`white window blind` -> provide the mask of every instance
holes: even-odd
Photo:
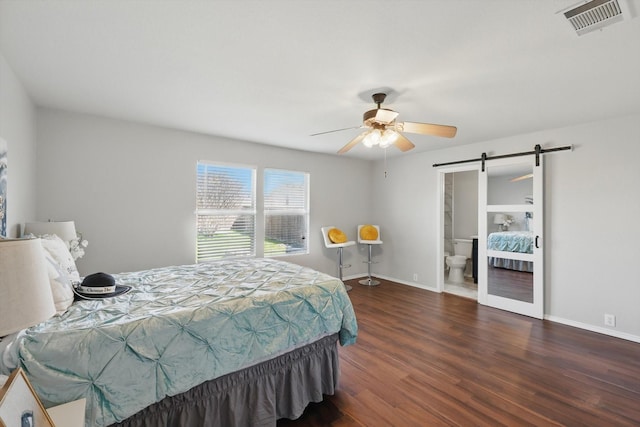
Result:
[[[264,169],[264,207],[265,229],[264,256],[280,256],[288,254],[308,254],[309,192],[309,173],[272,169]]]
[[[197,205],[196,209],[197,223],[197,241],[196,262],[230,257],[255,256],[255,220],[256,216],[255,199],[255,169],[248,167],[240,167],[202,162],[197,163]]]

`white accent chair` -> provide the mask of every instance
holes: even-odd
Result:
[[[355,241],[349,241],[342,243],[334,243],[329,239],[328,232],[332,229],[337,227],[331,226],[326,226],[321,228],[324,242],[326,248],[331,249],[336,248],[338,251],[338,264],[339,278],[342,282],[343,276],[342,272],[343,268],[348,268],[352,265],[343,265],[343,248],[355,245]],[[345,285],[347,292],[353,288],[349,285]]]
[[[360,234],[361,230],[364,225],[359,225],[357,230],[358,240],[358,244],[364,244],[368,246],[368,260],[363,262],[365,262],[368,264],[368,277],[359,281],[360,284],[368,286],[376,286],[380,284],[380,282],[373,279],[371,275],[372,253],[372,245],[380,245],[383,243],[380,239],[380,227],[377,225],[373,225],[376,229],[378,233],[378,238],[375,240],[367,240],[361,239]]]

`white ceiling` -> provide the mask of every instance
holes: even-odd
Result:
[[[390,92],[385,106],[401,113],[397,120],[449,124],[459,127],[455,139],[406,134],[418,147],[407,154],[640,112],[640,0],[627,1],[633,18],[578,38],[559,12],[575,4],[575,0],[317,1],[313,0],[213,1],[14,1],[0,0],[0,50],[37,105],[89,113],[297,149],[333,154],[360,131],[354,129],[310,138],[311,133],[360,125],[363,111],[376,107],[369,96],[380,89]],[[381,158],[384,150],[358,146],[346,155],[365,158]],[[387,155],[401,155],[392,146]]]

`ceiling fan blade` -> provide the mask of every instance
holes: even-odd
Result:
[[[376,110],[375,121],[381,123],[385,124],[389,124],[395,120],[399,113],[396,112],[392,110],[380,108]]]
[[[457,129],[455,126],[442,125],[436,124],[421,123],[409,122],[403,122],[396,125],[399,130],[404,132],[420,134],[432,135],[442,137],[452,138],[456,135]]]
[[[398,137],[394,143],[395,146],[399,149],[404,152],[408,151],[414,148],[415,146],[414,144],[405,137],[402,134],[398,133]]]
[[[356,126],[354,127],[350,127],[346,128],[338,129],[327,131],[315,133],[310,135],[310,136],[314,136],[326,134],[331,133],[338,132],[346,130],[362,128],[364,126]]]
[[[336,153],[341,154],[345,153],[351,149],[356,145],[361,142],[363,138],[367,135],[367,132],[362,132],[362,133],[353,139],[343,147]]]
[[[527,179],[533,178],[533,173],[529,173],[524,175],[523,175],[510,179],[510,182],[516,182],[521,181]]]

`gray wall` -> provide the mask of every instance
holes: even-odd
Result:
[[[436,265],[438,214],[438,172],[431,164],[479,157],[481,153],[502,154],[531,150],[539,142],[545,147],[573,145],[574,151],[545,155],[545,313],[548,318],[577,326],[640,340],[640,289],[637,278],[637,261],[640,257],[640,198],[638,194],[640,171],[637,160],[640,156],[640,114],[518,136],[443,150],[396,157],[387,160],[388,179],[382,179],[383,162],[376,162],[373,185],[380,191],[374,208],[375,219],[387,229],[384,245],[385,256],[381,257],[378,269],[386,276],[412,284],[412,274],[418,273],[418,286],[435,289],[437,285]],[[605,313],[616,314],[618,324],[614,330],[604,330],[603,319]]]
[[[457,172],[453,173],[454,188],[453,193],[454,201],[453,210],[454,220],[453,224],[454,238],[459,239],[469,239],[473,236],[478,234],[478,171],[465,171],[463,172]]]
[[[85,257],[77,261],[81,275],[99,271],[118,272],[195,262],[196,233],[195,218],[196,161],[205,160],[257,166],[260,177],[265,166],[310,172],[310,254],[285,257],[289,261],[337,275],[335,250],[325,250],[320,231],[320,226],[333,225],[341,228],[354,240],[357,225],[368,218],[371,204],[369,176],[372,164],[366,161],[272,147],[240,141],[98,117],[46,109],[38,109],[37,121],[39,182],[37,215],[39,220],[75,220],[77,228],[89,242]],[[345,249],[345,261],[354,265],[345,272],[345,276],[361,275],[367,272],[356,247]],[[258,242],[263,232],[263,216],[257,218]],[[258,207],[261,203],[261,180],[258,180]],[[263,255],[259,246],[257,256]]]
[[[35,108],[19,80],[0,53],[0,137],[7,142],[8,152],[7,225],[7,237],[17,237],[19,233],[19,224],[34,219],[36,214],[36,169]]]
[[[489,175],[487,179],[487,204],[505,205],[512,204],[525,204],[525,197],[532,196],[533,190],[533,183],[532,179],[526,179],[514,182],[509,181],[514,176],[497,176],[493,177]],[[508,228],[509,231],[519,231],[528,229],[525,212],[500,212],[511,217],[513,221]],[[494,219],[494,214],[487,215],[487,228],[488,232],[501,231],[500,226],[495,224]],[[531,173],[530,168],[525,172]]]

